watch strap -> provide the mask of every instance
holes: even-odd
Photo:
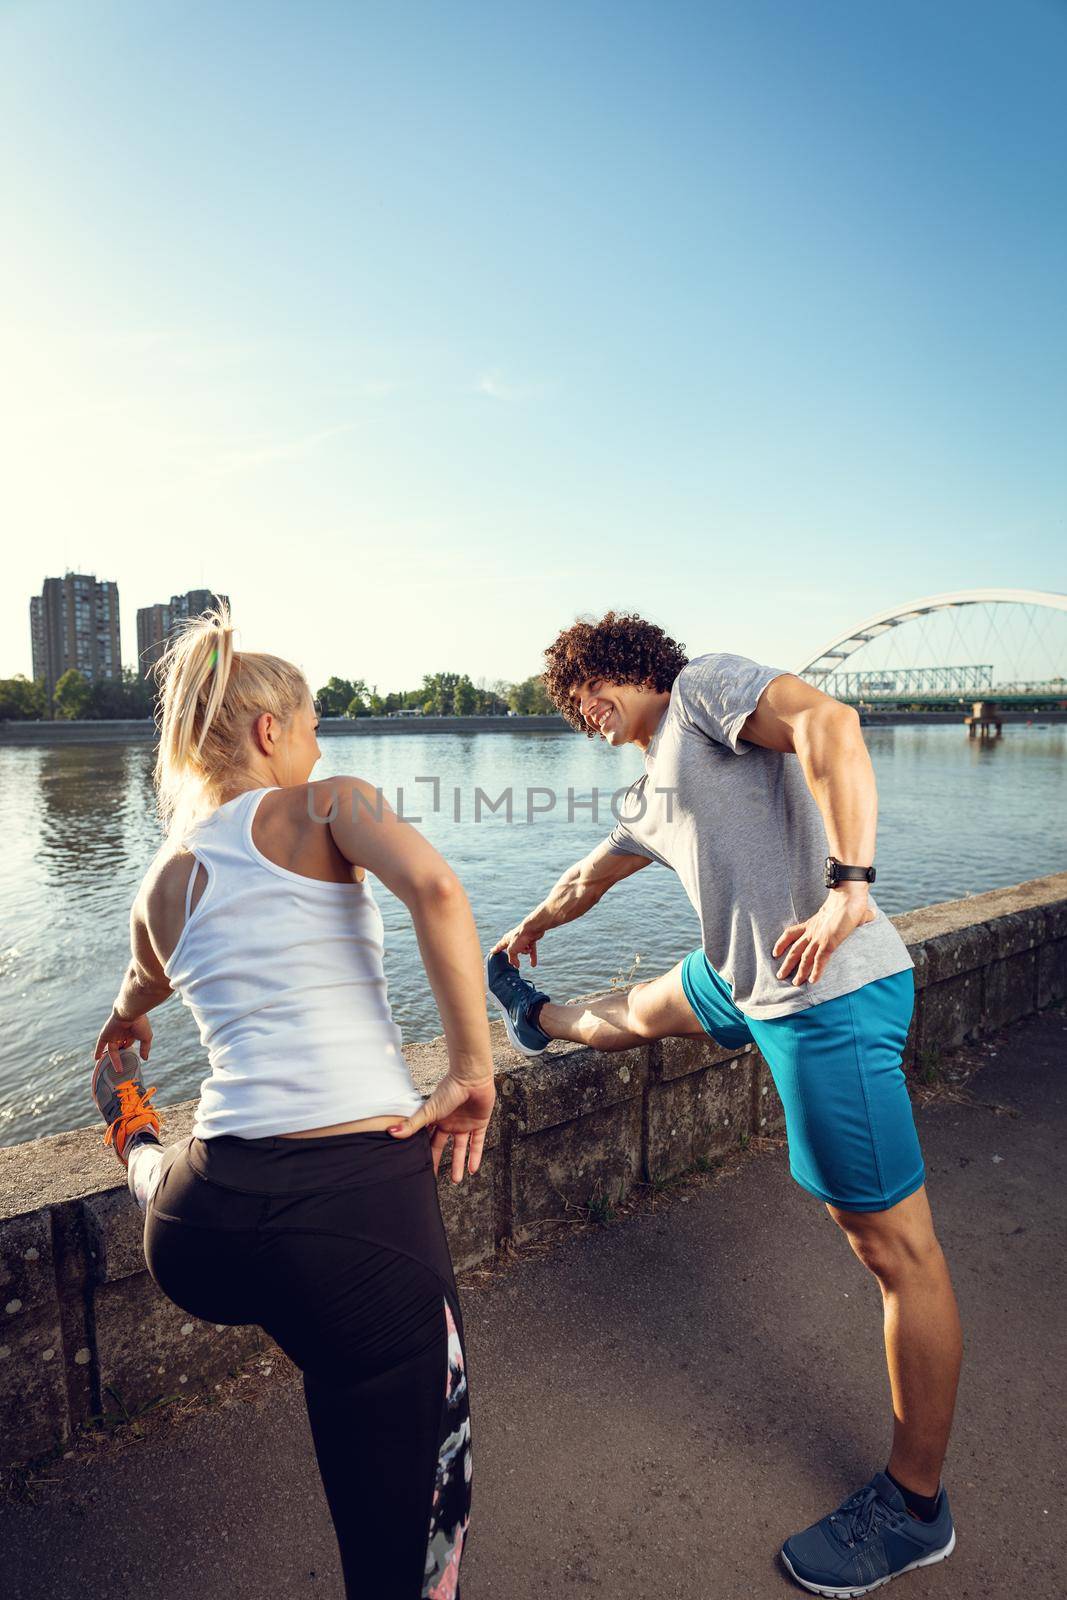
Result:
[[[826,858],[825,880],[828,887],[832,887],[837,883],[845,881],[864,881],[872,884],[876,878],[875,866],[865,867],[840,863],[833,855]]]

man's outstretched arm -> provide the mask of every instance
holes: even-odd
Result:
[[[650,864],[650,858],[614,849],[606,839],[585,857],[566,870],[543,901],[494,945],[494,951],[505,949],[512,964],[518,967],[520,955],[527,954],[533,966],[537,965],[537,941],[549,930],[574,920],[592,909],[612,885]]]

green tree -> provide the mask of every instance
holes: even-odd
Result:
[[[346,714],[349,706],[356,695],[356,689],[352,682],[332,675],[326,685],[318,690],[316,697],[321,705],[323,714],[327,716],[341,716]]]
[[[507,697],[509,709],[518,714],[530,714],[532,697],[530,680],[525,680],[510,686]]]
[[[12,720],[32,720],[46,717],[48,710],[47,696],[43,680],[29,680],[20,674],[10,679],[0,681],[0,721]]]
[[[552,714],[555,709],[545,693],[542,676],[536,675],[514,685],[502,680],[472,682],[469,675],[452,672],[438,672],[424,675],[421,687],[381,693],[376,685],[370,687],[363,681],[332,677],[317,694],[325,715],[384,716],[401,709],[416,709],[428,715],[504,715],[509,708],[522,714]]]
[[[354,680],[352,684],[353,694],[345,711],[345,715],[350,718],[361,717],[369,714],[368,705],[369,691],[366,684],[363,680]]]
[[[90,706],[91,696],[91,688],[83,675],[72,667],[66,671],[57,682],[53,696],[53,704],[56,715],[67,720],[77,720],[85,717]]]
[[[465,716],[473,713],[476,705],[476,692],[473,684],[467,675],[463,675],[458,681],[453,692],[453,711],[458,716]]]
[[[510,709],[519,714],[527,715],[538,714],[551,714],[555,710],[544,689],[543,679],[537,675],[510,686],[507,697]]]
[[[402,708],[411,706],[418,707],[422,705],[423,691],[389,691],[385,697],[375,695],[373,702],[380,709],[374,714],[385,715]]]
[[[31,680],[27,680],[29,686],[27,693],[27,714],[29,718],[34,719],[46,718],[52,715],[46,683],[44,677]]]
[[[87,715],[93,718],[108,719],[143,719],[152,717],[154,708],[154,693],[152,685],[141,678],[137,670],[127,667],[122,670],[121,679],[101,679],[90,685],[90,699]]]
[[[483,679],[478,687],[481,697],[481,704],[479,708],[484,714],[495,715],[505,715],[508,709],[508,691],[510,686],[506,680],[497,679],[487,683]]]
[[[421,702],[424,710],[427,714],[446,716],[454,714],[454,697],[456,688],[460,680],[459,675],[453,672],[424,675]]]

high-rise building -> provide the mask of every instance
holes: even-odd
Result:
[[[172,611],[169,604],[156,604],[137,609],[137,659],[142,678],[147,679],[153,666],[162,653],[172,628]]]
[[[30,601],[31,645],[32,653],[32,675],[34,679],[45,679],[47,675],[47,650],[45,629],[43,596],[33,596]]]
[[[220,605],[229,606],[229,597],[204,589],[196,589],[179,596],[172,596],[170,604],[176,618],[185,618],[198,616]]]
[[[161,655],[168,640],[182,620],[200,615],[220,604],[230,605],[228,597],[205,589],[196,589],[181,595],[173,595],[168,603],[161,603],[137,609],[138,661],[142,677],[148,679],[152,668]]]
[[[98,581],[94,575],[67,573],[63,578],[45,578],[41,595],[30,599],[31,639],[34,677],[44,679],[49,696],[62,674],[73,667],[90,682],[121,678],[120,616],[118,587],[114,581]]]

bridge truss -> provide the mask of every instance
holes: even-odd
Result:
[[[1067,698],[1067,595],[1055,592],[1007,589],[981,589],[937,595],[879,613],[835,639],[797,671],[799,675],[839,699],[854,701],[943,701],[983,696],[1035,700]]]

